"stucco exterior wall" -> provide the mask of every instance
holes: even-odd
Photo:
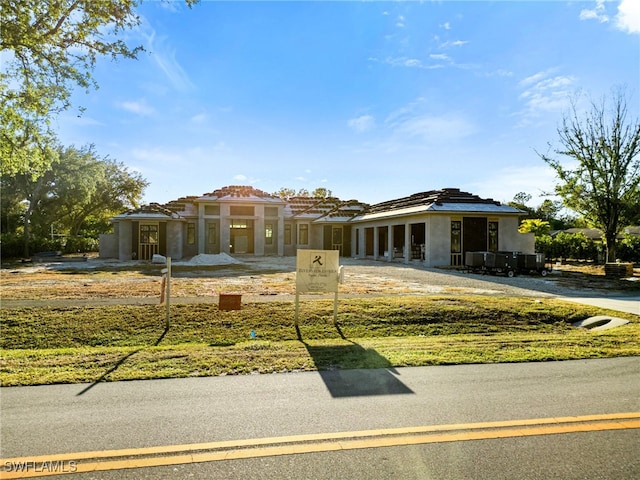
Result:
[[[100,234],[99,239],[99,258],[118,258],[118,237],[116,233],[110,234]]]
[[[429,267],[450,265],[451,259],[450,245],[451,227],[451,219],[449,215],[434,215],[429,217],[427,222],[425,254],[425,260],[424,264]]]
[[[517,217],[500,218],[499,233],[499,250],[504,251],[516,251],[529,254],[535,253],[535,237],[533,233],[522,234],[518,232],[519,220]]]
[[[264,230],[265,228],[264,209],[264,205],[255,205],[254,208],[255,213],[254,222],[254,254],[256,255],[263,256],[265,253],[265,234]]]
[[[183,243],[183,223],[175,221],[167,221],[166,232],[167,256],[173,258],[171,259],[179,260],[183,258],[183,253],[182,249]]]
[[[128,261],[132,260],[133,247],[132,246],[132,222],[129,220],[123,220],[118,223],[119,227],[119,232],[118,259],[121,261]]]

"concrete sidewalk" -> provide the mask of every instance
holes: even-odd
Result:
[[[557,296],[558,299],[572,302],[594,306],[622,312],[631,313],[636,315],[640,315],[640,296],[591,296],[587,297],[581,296]]]

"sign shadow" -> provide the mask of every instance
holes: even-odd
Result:
[[[337,325],[336,325],[343,339],[348,343],[329,345],[312,345],[303,340],[298,329],[298,337],[305,346],[332,397],[336,398],[362,396],[409,394],[415,393],[398,378],[400,374],[391,364],[388,359],[378,353],[375,349],[365,348],[358,344],[345,338]]]
[[[82,396],[101,382],[105,381],[109,374],[113,373],[115,371],[124,363],[131,357],[132,357],[141,351],[145,349],[145,347],[142,347],[131,352],[127,354],[122,357],[111,367],[97,379],[92,383],[85,387],[83,390],[76,394],[76,396]],[[157,347],[164,338],[170,329],[166,326],[164,330],[158,338],[152,345]]]

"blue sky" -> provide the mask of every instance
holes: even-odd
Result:
[[[186,195],[200,195],[230,184],[250,185],[271,193],[283,187],[310,190],[323,186],[342,199],[357,199],[371,204],[433,189],[455,187],[506,202],[521,190],[532,195],[531,206],[542,203],[541,193],[553,190],[554,174],[537,155],[558,139],[556,131],[571,98],[583,93],[597,100],[617,86],[625,86],[632,118],[640,114],[640,3],[636,0],[610,1],[437,1],[431,2],[325,1],[235,2],[203,1],[189,10],[182,1],[144,1],[138,11],[142,25],[126,34],[127,43],[146,47],[138,60],[99,60],[94,73],[100,89],[74,94],[75,105],[87,108],[79,117],[76,109],[58,117],[59,138],[64,145],[95,144],[98,153],[122,162],[150,182],[143,201],[163,203]]]

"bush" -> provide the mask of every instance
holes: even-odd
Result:
[[[640,263],[640,237],[637,237],[626,234],[623,239],[617,242],[617,255],[620,260],[626,262]]]
[[[24,241],[22,235],[13,233],[11,234],[1,234],[2,259],[21,258],[24,256]],[[48,251],[61,251],[63,250],[61,242],[59,239],[52,240],[48,238],[33,238],[29,243],[29,255],[33,255],[34,253]]]
[[[78,236],[74,237],[66,237],[66,240],[63,251],[68,254],[94,252],[99,250],[99,241],[93,238],[87,238]]]
[[[596,262],[603,257],[604,247],[601,243],[596,242],[586,236],[582,233],[570,234],[563,232],[559,232],[554,238],[546,234],[536,238],[535,248],[536,252],[543,253],[547,259],[559,259],[590,260]]]

